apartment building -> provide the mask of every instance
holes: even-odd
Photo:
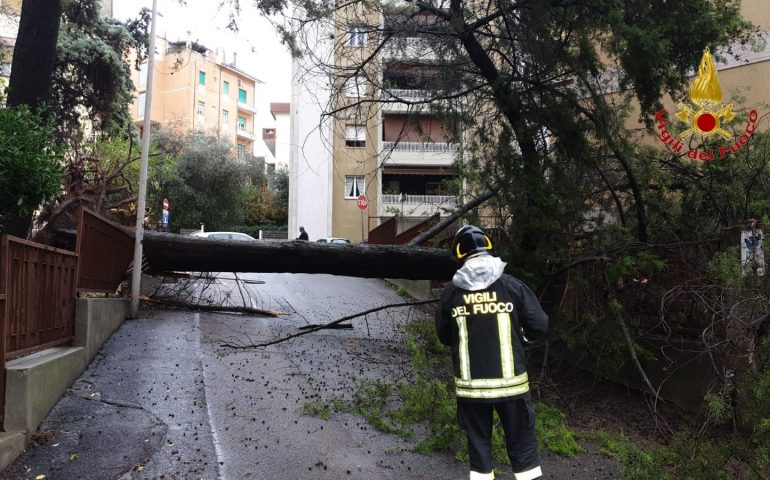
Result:
[[[283,102],[275,102],[269,104],[270,112],[275,122],[275,127],[265,128],[262,129],[262,138],[271,155],[265,158],[266,171],[269,175],[281,170],[288,170],[289,166],[290,144],[290,104]]]
[[[226,140],[231,144],[238,158],[248,158],[253,155],[256,138],[254,131],[256,109],[254,105],[255,87],[260,81],[236,66],[236,57],[232,56],[229,63],[222,55],[194,42],[169,41],[159,37],[156,41],[155,69],[153,83],[151,122],[154,128],[162,126],[203,133]],[[138,72],[134,71],[132,79],[137,89],[137,95],[131,107],[131,115],[140,130],[144,124],[144,112],[147,87],[147,65],[145,61]]]
[[[441,120],[428,106],[419,107],[402,102],[425,97],[424,83],[436,58],[418,37],[403,37],[391,48],[386,48],[370,66],[378,71],[359,76],[350,76],[344,85],[337,79],[327,82],[328,72],[304,59],[295,60],[292,105],[292,141],[290,161],[289,229],[294,232],[302,224],[313,237],[345,237],[355,242],[368,240],[368,232],[395,215],[402,230],[456,204],[456,198],[445,190],[446,181],[455,178],[451,168],[460,150]],[[340,22],[334,35],[322,31],[312,32],[315,37],[307,42],[316,46],[315,57],[342,70],[371,55],[378,42],[362,24],[380,25],[383,20],[378,13],[364,11],[362,5],[352,5],[362,10],[352,15],[359,22]],[[361,195],[367,196],[368,206],[362,214],[357,201]],[[376,87],[364,78],[382,78],[382,87]],[[323,115],[334,110],[336,115]]]

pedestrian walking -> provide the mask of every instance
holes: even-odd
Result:
[[[493,409],[497,411],[505,433],[506,448],[517,480],[532,480],[542,476],[535,434],[535,415],[529,388],[523,342],[546,332],[549,319],[542,309],[536,296],[521,280],[504,273],[505,262],[492,254],[493,245],[488,236],[478,227],[470,225],[460,229],[455,236],[452,246],[454,256],[462,264],[442,295],[436,317],[436,329],[440,341],[451,348],[457,401],[457,422],[466,433],[469,450],[471,480],[494,480],[491,446]]]
[[[308,233],[305,230],[303,226],[299,226],[300,234],[297,238],[299,240],[301,240],[308,241],[309,239]]]

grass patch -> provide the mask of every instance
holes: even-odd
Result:
[[[602,452],[617,459],[622,464],[624,480],[727,480],[734,478],[727,470],[734,452],[729,442],[703,438],[696,438],[689,433],[678,433],[668,445],[645,448],[636,442],[632,441],[622,433],[612,434],[605,432],[594,432],[586,437],[601,447]]]
[[[303,405],[303,414],[305,414],[318,417],[324,420],[328,420],[330,418],[332,409],[330,404],[326,402],[316,401],[312,402],[308,402]]]
[[[422,427],[413,451],[427,453],[449,449],[455,451],[455,458],[466,462],[468,455],[465,434],[456,423],[456,401],[450,368],[451,362],[449,352],[438,340],[432,320],[415,320],[407,328],[406,350],[410,356],[412,371],[408,381],[393,383],[377,381],[366,381],[359,386],[350,409],[365,418],[375,429],[407,437],[414,436],[418,423]],[[565,414],[555,407],[537,403],[535,407],[537,416],[536,426],[540,447],[562,455],[572,456],[584,452],[567,426]],[[504,432],[495,411],[492,444],[493,455],[498,463],[508,463]]]
[[[538,446],[541,451],[548,450],[561,455],[572,457],[586,451],[578,443],[575,433],[570,430],[566,423],[566,415],[556,407],[541,403],[535,403],[536,419],[536,434],[538,441]]]

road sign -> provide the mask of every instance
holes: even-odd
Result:
[[[367,197],[363,194],[358,197],[357,202],[358,208],[362,211],[366,210],[368,207],[368,201]]]
[[[165,211],[169,210],[169,202],[167,198],[164,198],[163,201],[163,210]]]
[[[169,224],[169,214],[168,210],[163,210],[162,215],[162,223],[164,226]]]

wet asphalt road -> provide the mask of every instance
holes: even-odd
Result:
[[[39,430],[48,433],[0,476],[5,479],[33,479],[42,474],[49,479],[451,479],[467,479],[467,466],[454,461],[450,452],[424,456],[410,451],[415,441],[376,431],[362,418],[352,414],[334,414],[327,420],[302,413],[306,403],[350,397],[362,378],[395,380],[408,374],[402,349],[404,326],[418,310],[384,311],[353,320],[354,330],[325,330],[264,349],[234,350],[220,346],[224,342],[257,343],[296,332],[299,326],[323,323],[377,306],[404,301],[383,281],[322,275],[254,274],[240,276],[265,282],[244,285],[254,307],[287,313],[277,318],[219,314],[201,314],[177,310],[151,310],[145,318],[125,322],[53,410]],[[582,479],[620,478],[615,465],[602,456],[586,455],[573,459],[545,456],[545,478]],[[232,290],[234,282],[220,281],[219,289]],[[498,478],[513,478],[503,469]]]

